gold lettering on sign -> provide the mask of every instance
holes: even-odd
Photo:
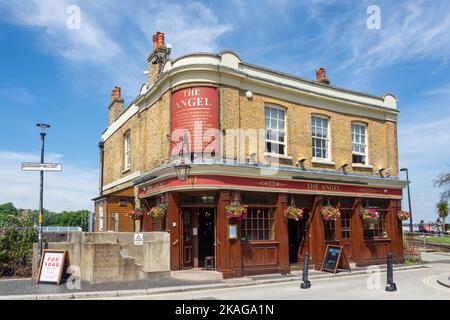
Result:
[[[259,185],[266,187],[276,188],[277,187],[282,187],[287,186],[285,185],[287,184],[283,183],[277,181],[269,180],[266,181],[265,180],[261,181],[255,182]]]
[[[324,185],[311,183],[307,183],[307,188],[308,190],[321,191],[340,191],[340,186],[338,185]]]
[[[182,100],[178,102],[176,102],[176,107],[177,109],[189,107],[211,107],[212,103],[210,102],[208,97],[200,97],[201,93],[199,89],[195,88],[194,89],[186,90],[184,92],[184,96]]]

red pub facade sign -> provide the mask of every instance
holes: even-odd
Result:
[[[182,148],[185,154],[189,152],[207,154],[213,154],[218,151],[218,143],[219,139],[218,132],[218,120],[217,95],[215,87],[192,87],[179,90],[172,94],[171,119],[172,155],[178,155]],[[183,140],[187,137],[187,141]]]

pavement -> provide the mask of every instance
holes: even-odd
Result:
[[[273,274],[221,280],[219,279],[204,281],[179,279],[170,277],[121,282],[95,283],[81,282],[79,288],[72,289],[64,284],[59,286],[48,284],[36,285],[33,279],[16,279],[0,280],[0,300],[23,300],[76,299],[133,298],[152,297],[156,298],[165,295],[169,300],[171,294],[186,294],[191,295],[195,292],[218,290],[232,290],[238,288],[272,285],[284,285],[298,288],[302,275],[302,271],[295,271],[287,275]],[[408,266],[396,265],[394,269],[394,276],[410,273],[416,271],[421,275],[428,277],[435,277],[450,274],[450,254],[423,252],[421,258],[429,263]],[[310,270],[308,279],[312,282],[330,280],[339,283],[344,279],[370,276],[372,272],[368,273],[367,268],[354,268],[352,272],[344,271],[335,274]],[[380,274],[384,274],[383,279],[385,284],[385,266],[379,266]],[[437,279],[432,278],[432,283],[444,288],[438,284]]]

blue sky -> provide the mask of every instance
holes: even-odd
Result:
[[[312,79],[318,66],[326,66],[328,77],[334,85],[378,95],[390,92],[396,94],[401,113],[398,126],[400,165],[410,170],[413,211],[416,219],[435,220],[434,204],[439,198],[439,189],[433,187],[432,180],[439,172],[450,169],[450,31],[450,1],[328,1],[322,0],[300,1],[276,0],[262,1],[136,1],[14,0],[0,0],[0,106],[1,116],[0,137],[0,202],[12,201],[19,207],[36,207],[38,203],[38,173],[20,172],[19,162],[38,160],[40,144],[36,122],[51,123],[46,146],[47,160],[63,162],[63,173],[46,174],[45,206],[51,210],[92,208],[91,198],[97,195],[98,177],[98,143],[101,133],[107,124],[107,110],[111,89],[116,85],[121,86],[123,95],[128,102],[137,95],[140,86],[145,80],[146,59],[151,49],[151,35],[158,30],[166,33],[166,41],[173,44],[173,57],[196,51],[217,52],[227,48],[237,52],[244,61]],[[81,29],[67,29],[67,8],[71,5],[79,5],[81,16]],[[368,5],[376,5],[380,8],[381,29],[367,29]]]

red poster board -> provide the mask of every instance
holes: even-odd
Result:
[[[184,145],[184,153],[192,152],[197,153],[207,153],[218,152],[218,142],[220,139],[218,130],[217,89],[214,87],[192,87],[179,90],[172,94],[171,117],[172,147],[172,155],[178,155],[183,145],[183,139],[186,133],[188,140],[188,148]]]
[[[39,271],[37,279],[37,283],[51,283],[59,285],[61,281],[63,275],[64,267],[70,266],[69,258],[67,250],[49,249],[45,249],[42,254],[41,262],[39,267]]]

